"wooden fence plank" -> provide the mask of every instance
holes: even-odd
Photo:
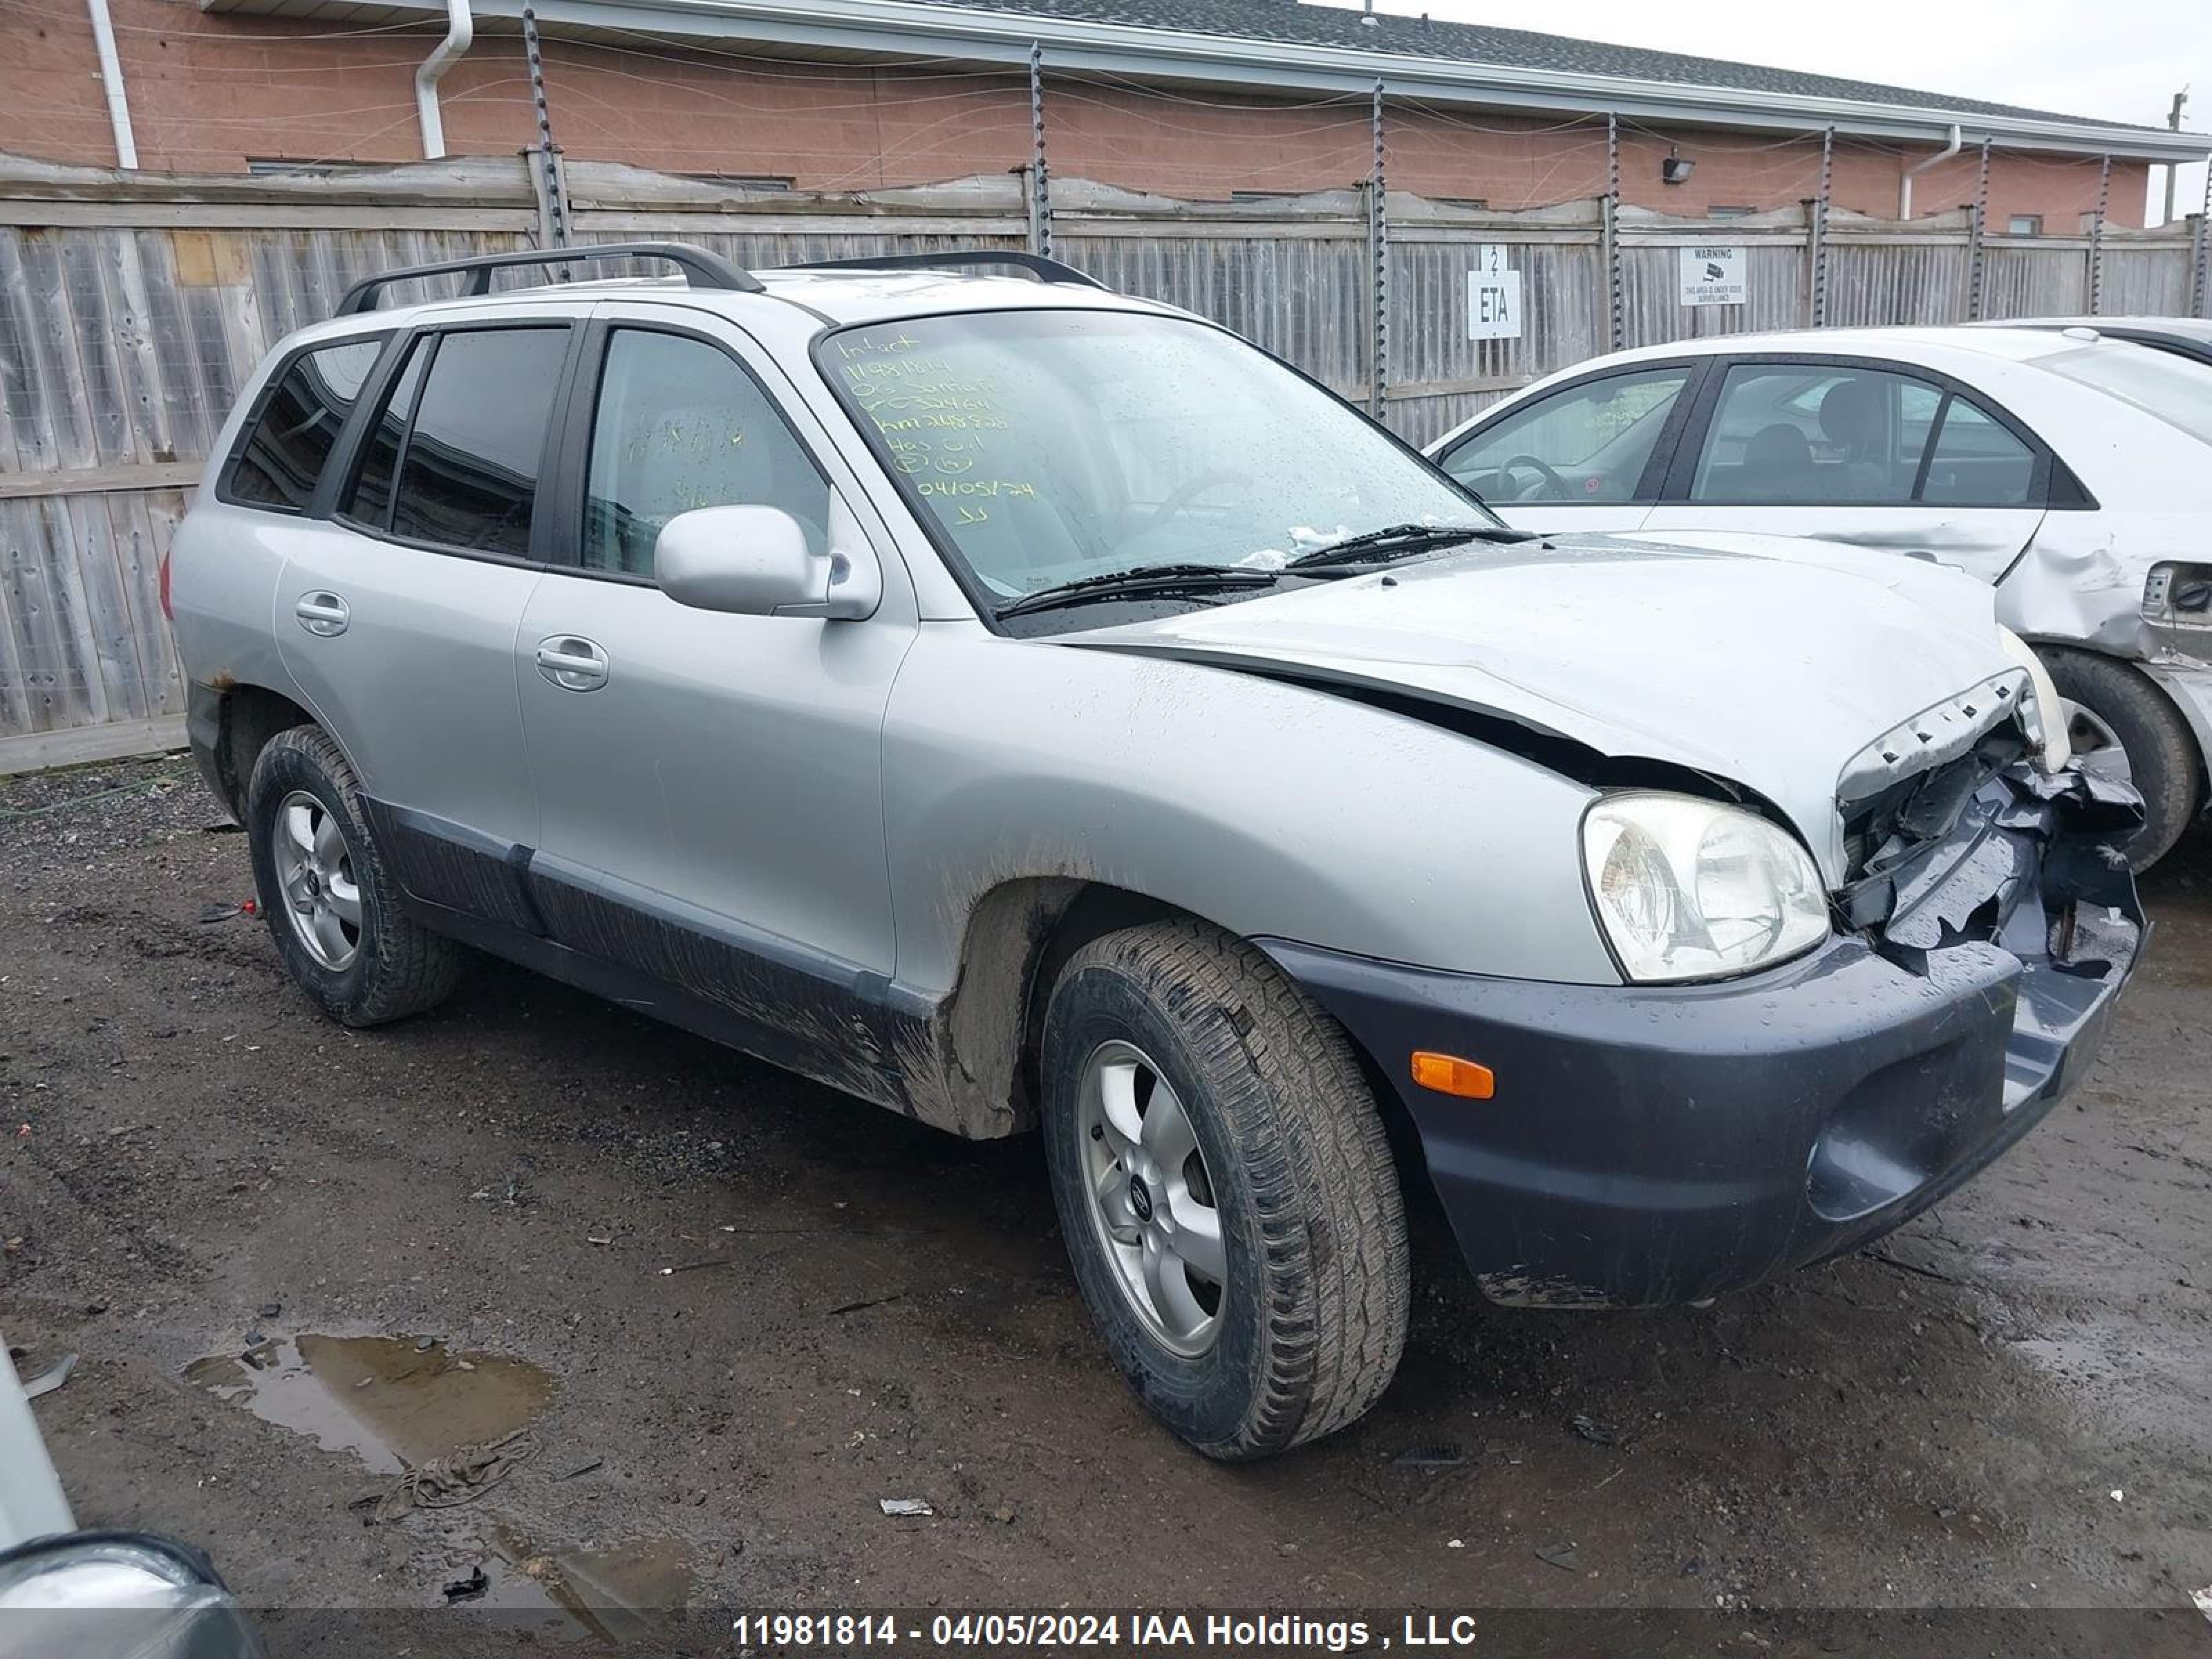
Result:
[[[82,618],[77,632],[82,673],[98,679],[105,720],[140,719],[148,714],[144,671],[141,663],[136,628],[103,496],[76,496],[44,503],[51,523],[56,514],[64,525],[70,566],[57,575],[72,589]]]
[[[157,756],[184,748],[187,741],[184,716],[173,714],[143,721],[113,722],[104,726],[27,732],[0,738],[0,776],[132,757]]]
[[[132,459],[145,464],[173,460],[178,453],[169,419],[169,404],[161,380],[161,362],[155,344],[150,307],[135,235],[120,230],[100,233],[98,245],[102,290],[112,322],[125,414],[131,430]]]
[[[92,497],[106,513],[121,589],[130,611],[143,700],[149,716],[179,711],[184,708],[182,674],[173,635],[160,609],[159,568],[176,520],[156,515],[155,503],[162,499],[179,500],[174,492],[134,492]]]
[[[18,527],[19,520],[27,520],[27,508],[0,500],[0,733],[26,732],[44,728],[33,717],[33,699],[27,666],[27,635],[25,625],[18,616],[15,584],[10,574],[14,561],[11,550],[22,533]]]
[[[105,232],[61,239],[62,291],[75,355],[77,381],[100,463],[116,464],[146,459],[136,453],[118,354],[117,325],[109,308],[99,265],[96,241]]]
[[[0,502],[0,581],[8,584],[9,603],[21,641],[21,673],[32,730],[47,730],[99,723],[109,718],[105,687],[94,665],[96,654],[82,623],[82,605],[74,586],[75,561],[68,526],[55,501]]]
[[[225,410],[210,406],[208,387],[194,349],[187,317],[177,285],[172,245],[166,234],[148,229],[130,232],[136,252],[137,281],[141,283],[166,410],[166,426],[173,448],[171,459],[203,457],[209,450]]]
[[[202,461],[132,463],[117,466],[58,471],[21,471],[0,474],[0,500],[147,489],[174,489],[196,485],[204,466]]]
[[[27,311],[19,283],[8,280],[18,268],[10,232],[0,231],[0,476],[16,469],[39,465],[39,459],[19,445],[17,428],[25,427],[20,443],[28,445],[27,404],[34,393],[29,356]]]

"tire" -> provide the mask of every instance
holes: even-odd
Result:
[[[283,730],[267,741],[256,761],[246,792],[246,819],[259,908],[288,971],[325,1014],[350,1027],[371,1027],[429,1009],[449,994],[466,963],[462,948],[408,917],[370,831],[357,777],[337,744],[323,729],[308,724]],[[334,867],[339,879],[300,872],[288,893],[287,873],[309,849],[290,834],[294,821],[312,824],[318,849],[325,833],[338,837],[334,855],[313,853],[313,861]],[[311,909],[295,902],[305,883],[323,902]],[[345,922],[343,908],[356,909],[358,921]],[[336,920],[337,928],[321,932],[321,923]]]
[[[1115,1364],[1148,1410],[1204,1455],[1230,1462],[1267,1456],[1346,1427],[1369,1410],[1391,1382],[1403,1350],[1410,1301],[1407,1228],[1395,1164],[1374,1101],[1346,1034],[1256,948],[1198,922],[1164,922],[1120,931],[1078,950],[1049,994],[1042,1048],[1043,1122],[1054,1194],[1079,1287]],[[1112,1237],[1203,1216],[1210,1204],[1224,1270],[1218,1282],[1172,1261],[1166,1278],[1182,1287],[1163,1304],[1133,1283],[1128,1246]],[[1169,1170],[1146,1149],[1164,1101],[1181,1107],[1199,1162]],[[1134,1065],[1134,1097],[1143,1110],[1138,1142],[1100,1118],[1111,1078],[1121,1065]],[[1160,1318],[1161,1305],[1205,1312],[1211,1290],[1210,1340]],[[1203,1255],[1203,1226],[1176,1231],[1176,1248]],[[1148,1170],[1162,1188],[1155,1202],[1140,1173]]]
[[[2086,714],[2071,724],[2076,740],[2094,744],[2109,733],[2123,751],[2129,777],[2145,801],[2145,822],[2133,836],[2118,843],[2138,874],[2157,862],[2181,838],[2203,794],[2203,767],[2191,732],[2167,697],[2150,679],[2123,662],[2088,652],[2049,647],[2039,652],[2058,692]],[[2095,765],[2093,749],[2085,763]]]

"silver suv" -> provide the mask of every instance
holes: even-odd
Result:
[[[2027,1132],[2081,1066],[2142,937],[2132,883],[2105,845],[2139,817],[2129,793],[2068,765],[2054,691],[1976,582],[1931,566],[1746,536],[1658,541],[1525,534],[1332,394],[1220,328],[1025,255],[964,254],[749,273],[699,249],[656,243],[419,267],[361,285],[334,319],[283,341],[232,418],[167,572],[205,775],[246,825],[271,937],[299,983],[334,1018],[365,1027],[429,1007],[477,947],[588,988],[958,1135],[1039,1129],[1074,1271],[1112,1358],[1158,1418],[1212,1456],[1264,1455],[1352,1423],[1382,1394],[1401,1353],[1409,1302],[1408,1213],[1441,1213],[1486,1293],[1516,1304],[1612,1306],[1702,1299],[1859,1245],[1936,1200]],[[668,260],[677,277],[489,291],[498,266],[617,257]],[[393,281],[465,273],[465,298],[377,310]]]

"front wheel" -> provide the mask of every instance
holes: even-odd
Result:
[[[1079,1286],[1115,1364],[1146,1407],[1183,1439],[1217,1459],[1255,1459],[1328,1434],[1358,1419],[1388,1387],[1403,1349],[1410,1299],[1407,1235],[1395,1168],[1376,1107],[1344,1032],[1255,947],[1194,921],[1136,927],[1091,943],[1072,957],[1049,996],[1043,1041],[1044,1129],[1055,1202]]]
[[[2073,706],[2069,720],[2069,738],[2082,768],[2130,782],[2144,799],[2145,822],[2135,834],[2118,844],[2138,874],[2157,862],[2181,838],[2202,797],[2203,784],[2197,745],[2184,720],[2159,687],[2128,664],[2091,653],[2062,648],[2046,648],[2040,652],[2057,692]]]

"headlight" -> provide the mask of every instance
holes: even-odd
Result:
[[[2052,775],[2063,769],[2071,758],[2069,726],[2071,712],[2033,648],[2012,631],[1999,625],[2000,645],[2008,656],[2028,672],[2033,693],[2022,712],[2024,729],[2035,749],[2039,769]]]
[[[261,1659],[263,1650],[233,1598],[203,1560],[166,1540],[94,1531],[36,1540],[0,1556],[0,1649],[14,1653],[130,1655],[134,1659]]]
[[[1816,945],[1830,933],[1828,908],[1819,872],[1795,837],[1748,811],[1692,797],[1656,793],[1625,793],[1603,797],[1583,817],[1583,848],[1594,908],[1624,969],[1632,981],[1665,981],[1722,977],[1778,962]]]

